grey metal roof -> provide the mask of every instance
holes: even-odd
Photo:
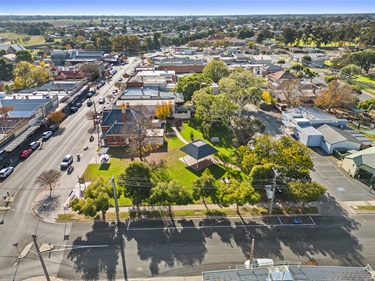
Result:
[[[122,111],[123,109],[111,109],[113,110],[103,112],[103,116],[102,121],[103,119],[102,126],[112,126],[116,122],[123,123],[122,116]],[[134,118],[132,110],[129,109],[125,109],[126,111],[126,121],[129,122],[133,122],[134,120]]]
[[[373,280],[374,276],[372,276],[371,269],[370,267],[353,267],[331,266],[299,266],[291,265],[287,266],[283,266],[266,268],[226,270],[202,272],[202,281],[257,281],[286,280],[284,279],[270,279],[275,276],[274,272],[288,272],[288,277],[294,278],[291,280],[300,280],[329,281],[333,280],[348,281],[352,281],[356,280],[367,281]]]
[[[331,144],[334,144],[339,143],[345,141],[349,141],[357,143],[361,143],[360,141],[349,133],[337,127],[328,125],[329,124],[324,124],[322,125],[316,126],[316,129],[323,135],[325,140]]]
[[[186,145],[180,149],[182,151],[186,153],[195,159],[198,160],[215,153],[218,151],[213,147],[207,143],[201,140],[196,140]]]

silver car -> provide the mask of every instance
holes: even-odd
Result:
[[[14,168],[12,167],[7,167],[0,170],[0,178],[5,178],[9,176],[14,170]]]

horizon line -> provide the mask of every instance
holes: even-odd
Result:
[[[289,16],[300,15],[368,15],[375,14],[374,12],[356,12],[352,13],[279,13],[281,14],[273,13],[265,13],[243,14],[169,14],[171,15],[166,14],[162,15],[158,14],[137,14],[133,15],[121,14],[36,14],[38,15],[32,14],[10,14],[0,13],[0,17],[3,16],[35,16],[33,17],[42,16],[102,16],[106,17],[110,16],[123,17],[146,17],[150,16],[159,17],[187,17],[192,16],[190,17],[203,16],[220,17],[227,16],[263,16],[261,15],[268,16],[277,15],[282,16],[291,15]]]

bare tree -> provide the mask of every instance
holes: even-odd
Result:
[[[144,105],[135,105],[132,109],[134,120],[132,126],[129,127],[129,133],[128,131],[129,139],[129,146],[130,150],[133,154],[138,155],[141,161],[144,154],[150,151],[155,147],[149,139],[152,138],[154,131],[152,124],[152,116]]]
[[[279,88],[283,94],[285,98],[285,102],[286,102],[288,107],[291,105],[295,105],[299,103],[300,103],[299,97],[300,93],[300,81],[298,80],[286,80],[281,83]]]
[[[57,170],[51,169],[43,172],[38,176],[37,177],[34,183],[39,185],[44,188],[49,190],[50,192],[49,198],[50,197],[51,197],[53,189],[56,187],[56,184],[59,180],[61,176],[61,172]]]
[[[87,120],[93,120],[94,130],[96,127],[96,123],[95,121],[96,115],[95,111],[90,111],[86,113],[86,116]]]

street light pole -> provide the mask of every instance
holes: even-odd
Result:
[[[40,251],[39,246],[36,240],[36,235],[34,234],[32,234],[32,238],[35,246],[36,248],[37,254],[39,257],[44,273],[47,281],[50,281],[50,278],[46,267],[42,256]]]
[[[269,214],[272,214],[273,205],[275,196],[276,182],[278,176],[280,175],[277,169],[273,167],[272,168],[272,169],[274,173],[274,175],[272,187],[272,194],[270,206],[269,210]]]

